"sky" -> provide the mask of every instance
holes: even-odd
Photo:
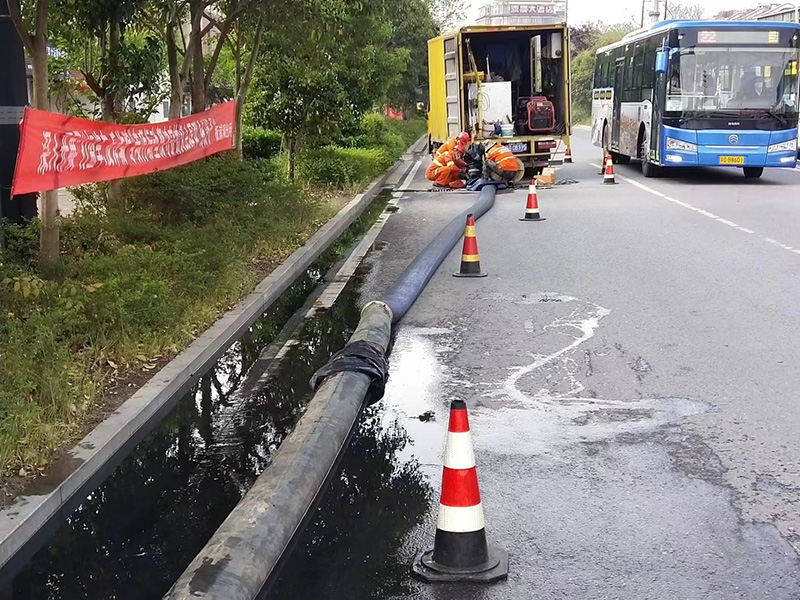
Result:
[[[578,24],[588,21],[600,21],[611,23],[634,20],[638,23],[641,16],[642,0],[569,0],[568,11],[568,19],[571,24]],[[766,0],[684,0],[681,4],[701,4],[705,9],[707,18],[713,17],[715,13],[722,10],[739,9],[755,7],[761,4],[770,3]],[[477,16],[478,7],[488,4],[490,0],[465,0],[470,7],[469,19],[471,23]],[[652,0],[647,0],[648,7],[652,5]]]

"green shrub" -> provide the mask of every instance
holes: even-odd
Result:
[[[302,178],[312,183],[334,187],[344,188],[368,181],[381,173],[393,163],[394,159],[387,151],[376,148],[344,148],[336,146],[325,146],[325,147],[305,152],[298,164],[300,174]]]
[[[242,145],[244,157],[250,159],[269,159],[279,154],[282,147],[282,137],[280,133],[260,127],[244,126],[242,132]]]
[[[177,168],[130,179],[123,182],[123,196],[127,210],[139,211],[152,215],[156,222],[174,224],[188,222],[198,225],[206,223],[210,218],[224,215],[232,219],[242,218],[254,202],[269,196],[269,187],[274,184],[275,168],[271,161],[242,161],[230,156],[223,155],[213,157]],[[146,232],[142,232],[140,237],[134,235],[133,239],[147,240]],[[147,218],[133,225],[137,227],[148,223]]]

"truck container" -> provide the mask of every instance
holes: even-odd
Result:
[[[477,141],[493,139],[509,148],[526,167],[541,168],[561,161],[570,145],[571,123],[570,117],[569,32],[565,23],[540,25],[471,26],[428,40],[430,99],[428,121],[430,152],[464,130],[471,133]]]

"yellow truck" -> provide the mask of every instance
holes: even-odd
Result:
[[[446,141],[464,131],[471,133],[476,140],[494,139],[509,148],[526,167],[540,168],[563,161],[570,144],[571,124],[570,115],[569,32],[565,23],[539,25],[471,26],[428,40],[430,100],[428,118],[429,148],[431,152]]]

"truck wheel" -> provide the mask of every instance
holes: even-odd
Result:
[[[745,178],[752,179],[757,179],[761,177],[763,173],[764,169],[763,167],[744,167],[743,170]]]

